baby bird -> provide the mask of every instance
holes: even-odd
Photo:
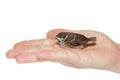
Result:
[[[82,49],[91,44],[95,43],[96,39],[96,37],[92,37],[88,38],[85,36],[81,34],[70,32],[61,32],[56,35],[56,39],[58,40],[60,47],[65,48],[81,48]]]

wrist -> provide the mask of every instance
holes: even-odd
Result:
[[[118,50],[115,54],[116,54],[115,62],[110,69],[107,70],[109,70],[120,74],[120,46]]]
[[[120,64],[118,64],[113,67],[114,68],[109,69],[110,71],[115,72],[120,74]]]

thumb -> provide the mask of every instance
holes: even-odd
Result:
[[[54,38],[58,33],[63,32],[68,32],[72,30],[62,29],[54,29],[49,31],[48,31],[46,35],[47,38]]]

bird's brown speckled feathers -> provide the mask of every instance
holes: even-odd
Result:
[[[60,47],[67,47],[71,48],[76,47],[82,48],[86,47],[87,44],[91,41],[96,41],[96,37],[92,37],[88,38],[82,34],[75,33],[71,32],[60,32],[60,33],[56,35],[56,38],[59,42]]]

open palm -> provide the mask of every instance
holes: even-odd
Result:
[[[52,30],[47,33],[47,38],[45,39],[35,40],[23,41],[16,44],[13,49],[8,51],[7,53],[7,57],[10,58],[15,58],[18,63],[27,63],[32,62],[45,61],[49,61],[58,62],[65,65],[77,68],[89,68],[106,69],[110,69],[114,68],[113,66],[117,64],[120,59],[119,46],[108,37],[104,34],[100,32],[88,30],[81,30],[77,31],[73,30],[55,29],[56,30]],[[55,40],[55,36],[60,32],[76,32],[82,34],[83,34],[88,37],[95,37],[97,38],[96,45],[92,46],[89,46],[83,49],[76,48],[78,49],[70,48],[62,48],[57,44],[57,40]]]

